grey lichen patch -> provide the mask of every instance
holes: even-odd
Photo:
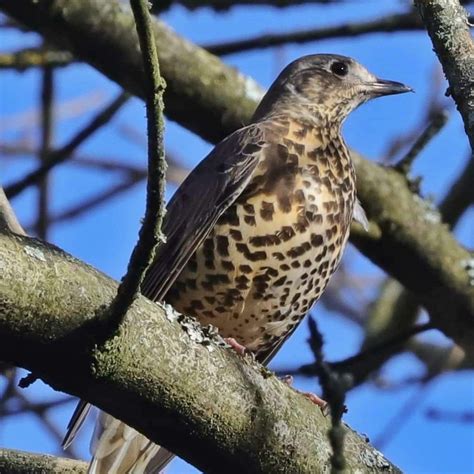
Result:
[[[161,307],[163,308],[164,314],[167,320],[171,322],[174,322],[178,320],[179,314],[172,306],[166,303],[161,303]]]
[[[29,246],[25,246],[24,248],[24,252],[31,257],[46,263],[46,258],[44,254],[40,249],[33,247]]]
[[[461,260],[461,265],[463,269],[465,269],[467,274],[469,278],[469,284],[470,286],[474,286],[474,255],[472,258]]]
[[[394,472],[392,465],[388,461],[379,451],[372,447],[369,449],[365,449],[361,450],[360,456],[363,463],[370,471],[375,472]],[[368,472],[362,470],[358,472]]]
[[[166,318],[171,322],[177,322],[187,335],[191,341],[204,346],[211,352],[215,350],[215,346],[225,347],[229,347],[223,338],[219,334],[217,328],[211,325],[203,326],[193,317],[178,313],[171,305],[164,303],[162,306]]]
[[[413,199],[418,203],[423,210],[423,215],[425,219],[429,222],[434,223],[441,223],[441,215],[438,209],[435,204],[431,200],[427,199],[423,199],[423,198],[417,195],[413,195]]]

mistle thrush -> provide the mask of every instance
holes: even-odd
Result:
[[[338,265],[348,238],[350,225],[353,218],[365,223],[364,213],[356,198],[355,174],[350,155],[341,135],[341,125],[349,113],[361,104],[375,97],[406,92],[412,90],[401,83],[379,79],[351,58],[337,55],[319,54],[300,58],[286,67],[267,92],[254,114],[251,123],[228,136],[194,169],[175,194],[168,205],[163,229],[168,241],[161,246],[142,286],[142,293],[150,299],[169,303],[183,313],[194,316],[202,323],[215,325],[224,337],[232,338],[252,352],[265,364],[297,326],[320,296]],[[154,444],[116,419],[102,413],[98,421],[91,473],[141,473],[158,472],[171,457],[170,453]],[[66,445],[71,441],[86,412],[86,404],[82,403],[76,412],[65,441]]]

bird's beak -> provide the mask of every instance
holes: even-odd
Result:
[[[371,82],[369,86],[370,92],[375,96],[381,96],[397,94],[409,92],[414,92],[412,88],[402,83],[394,81],[377,78],[375,82]]]

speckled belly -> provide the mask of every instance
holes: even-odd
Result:
[[[196,316],[202,324],[211,324],[218,327],[223,337],[232,337],[252,351],[258,351],[270,347],[296,325],[320,296],[340,261],[352,216],[353,201],[337,189],[329,189],[301,175],[295,183],[297,189],[290,209],[280,210],[275,196],[262,194],[255,195],[242,203],[237,202],[223,215],[211,233],[191,259],[168,294],[166,300],[180,311]]]

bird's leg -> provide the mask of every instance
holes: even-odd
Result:
[[[242,356],[246,354],[248,351],[246,347],[237,342],[234,338],[230,337],[228,338],[224,338],[224,341],[231,346],[232,349],[238,354]]]
[[[301,394],[315,404],[320,407],[324,415],[328,415],[328,403],[315,394],[311,392],[307,392],[301,391],[292,387],[293,381],[293,376],[287,375],[280,378],[281,381],[290,387],[295,391]]]

